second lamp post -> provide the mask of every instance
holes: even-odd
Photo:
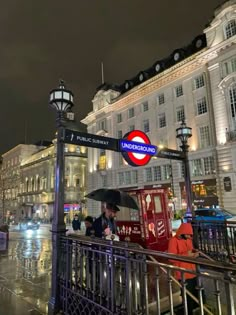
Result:
[[[185,187],[186,191],[187,207],[185,215],[185,217],[190,218],[191,218],[193,213],[192,210],[192,191],[190,175],[190,169],[189,164],[188,153],[189,149],[188,140],[192,135],[192,128],[186,126],[185,120],[183,120],[179,128],[176,129],[176,139],[180,139],[181,143],[180,147],[182,150],[184,154],[184,161],[183,159],[184,167],[184,171]]]

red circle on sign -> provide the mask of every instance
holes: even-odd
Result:
[[[144,157],[139,159],[135,156],[137,153],[130,152],[126,152],[128,158],[127,162],[132,165],[135,166],[143,166],[147,164],[150,161],[151,157],[152,156],[145,154],[141,154],[145,156]],[[140,142],[135,140],[134,139],[138,137],[142,139],[144,141],[139,143],[142,144],[142,143],[147,144],[151,144],[150,140],[146,134],[139,130],[135,130],[130,132],[124,137],[128,140],[131,141]]]

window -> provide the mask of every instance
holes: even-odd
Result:
[[[161,114],[160,114],[158,118],[159,122],[159,128],[167,127],[166,126],[166,118],[165,113]]]
[[[211,157],[206,157],[203,159],[204,165],[205,175],[207,175],[214,174],[215,172],[215,167],[214,158],[210,156]]]
[[[207,109],[206,98],[204,97],[202,98],[197,100],[197,115],[201,115],[205,113],[207,113]]]
[[[143,110],[143,112],[149,111],[147,110],[149,109],[148,102],[147,101],[142,104]]]
[[[129,131],[131,131],[135,130],[135,125],[130,125],[129,127]]]
[[[131,172],[130,171],[126,171],[125,174],[125,184],[131,184]]]
[[[152,168],[150,167],[148,168],[146,168],[145,171],[145,179],[148,183],[148,181],[152,181]]]
[[[200,138],[200,148],[205,148],[210,146],[211,144],[210,137],[209,126],[204,126],[199,128]]]
[[[222,64],[222,76],[223,78],[230,74],[231,73],[236,72],[236,59],[234,56],[233,58],[227,61]]]
[[[161,168],[160,166],[157,166],[153,167],[153,180],[156,181],[160,181],[161,179]]]
[[[182,107],[178,107],[176,111],[176,116],[177,122],[180,122],[184,120],[185,118],[184,106],[180,106]]]
[[[119,185],[123,185],[124,183],[124,173],[123,172],[119,172],[118,175],[118,177]]]
[[[164,93],[160,94],[158,96],[158,104],[161,105],[165,103],[165,100]]]
[[[102,119],[104,120],[99,121],[97,127],[97,131],[104,130],[105,132],[107,128],[106,125],[106,119]]]
[[[232,20],[228,22],[225,28],[225,33],[226,39],[227,39],[235,35],[236,33],[236,24],[235,20]]]
[[[145,120],[143,120],[143,131],[146,133],[150,131],[149,122],[149,120],[147,119]]]
[[[204,77],[202,73],[201,75],[197,76],[194,80],[194,88],[197,89],[198,89],[204,86],[205,84]]]
[[[161,213],[162,212],[162,208],[161,203],[160,196],[154,196],[155,211],[155,213]]]
[[[121,123],[122,121],[122,114],[120,113],[118,114],[117,115],[117,123]]]
[[[236,84],[234,84],[230,87],[229,92],[230,100],[231,114],[233,118],[236,118]]]
[[[136,184],[138,181],[138,172],[136,169],[135,171],[131,171],[131,180],[133,184]]]
[[[134,108],[130,108],[129,110],[128,108],[128,118],[130,118],[134,117]]]
[[[180,86],[175,87],[175,91],[176,97],[179,97],[183,95],[183,89],[182,85],[178,85]]]
[[[199,176],[203,175],[201,160],[202,159],[194,159],[196,160],[192,160],[192,176]]]
[[[117,138],[120,139],[122,138],[122,130],[118,130],[117,133]]]
[[[171,167],[168,163],[167,165],[164,165],[162,166],[163,178],[161,179],[165,180],[169,179],[171,176]]]
[[[107,181],[107,175],[103,175],[101,179],[102,179],[102,187],[107,187],[108,186]]]

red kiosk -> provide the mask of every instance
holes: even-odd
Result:
[[[161,251],[166,251],[168,246],[168,241],[172,235],[171,220],[171,211],[168,206],[168,195],[165,189],[154,189],[138,189],[129,191],[130,195],[134,198],[139,206],[139,210],[125,208],[124,210],[119,212],[117,218],[118,234],[121,240],[126,240],[137,243],[146,248]],[[124,139],[120,139],[120,150],[125,160],[132,166],[145,166],[150,160],[152,154],[153,156],[155,151],[151,152],[154,146],[152,146],[149,139],[146,134],[138,130],[134,130],[125,135]],[[143,152],[148,152],[148,154],[144,153],[140,154],[140,146],[144,145]],[[134,151],[137,147],[137,153]]]

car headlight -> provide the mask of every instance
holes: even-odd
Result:
[[[29,221],[27,225],[32,225],[31,221],[30,223]]]

